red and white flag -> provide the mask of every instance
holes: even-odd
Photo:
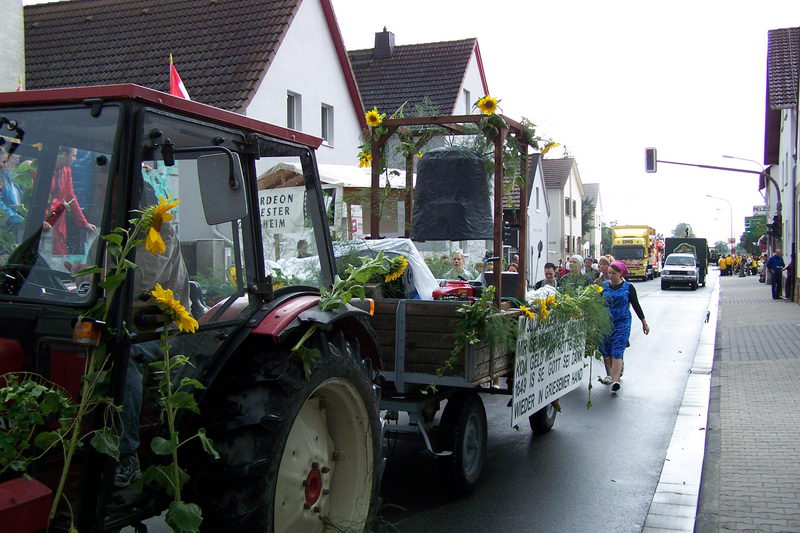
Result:
[[[169,94],[189,100],[191,100],[184,84],[176,68],[173,63],[173,58],[171,52],[169,57],[170,61],[170,87]]]

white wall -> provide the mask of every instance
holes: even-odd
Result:
[[[360,144],[360,128],[358,117],[362,111],[355,109],[345,79],[319,0],[308,0],[301,3],[298,11],[263,81],[245,114],[257,119],[283,126],[287,125],[286,108],[287,90],[301,95],[302,114],[301,131],[312,135],[321,136],[321,107],[323,103],[334,107],[334,135],[331,145],[323,144],[317,151],[318,163],[357,165],[357,149]]]
[[[543,183],[541,165],[538,166],[529,200],[528,211],[528,247],[527,251],[528,283],[532,285],[544,277],[544,263],[549,262],[554,262],[548,250],[552,249],[549,245],[547,205],[546,201],[547,193]],[[540,258],[537,247],[540,240],[544,246]],[[536,207],[536,190],[538,186],[539,192],[539,208]]]
[[[460,91],[453,110],[442,110],[443,113],[450,113],[454,115],[469,114],[477,113],[472,108],[475,101],[484,96],[484,90],[476,55],[473,49],[465,74]],[[470,92],[470,101],[467,101],[465,97],[464,88]]]
[[[575,166],[572,167],[569,178],[562,189],[548,189],[547,193],[550,204],[551,215],[548,225],[548,236],[549,260],[557,264],[559,259],[566,259],[569,239],[573,237],[581,238],[581,216],[583,188]],[[571,202],[570,213],[572,213],[572,200],[575,200],[575,214],[567,215],[565,209],[565,200],[568,196]],[[580,241],[577,248],[580,252]],[[576,252],[572,251],[569,255]]]
[[[779,143],[779,164],[772,168],[771,174],[781,190],[781,195],[783,223],[782,242],[777,243],[783,250],[787,263],[791,249],[791,243],[795,241],[795,229],[793,225],[793,210],[797,202],[795,198],[796,194],[796,183],[798,170],[794,155],[797,145],[797,137],[796,133],[797,119],[796,109],[781,110],[781,131]],[[769,183],[769,197],[768,222],[772,223],[772,218],[777,212],[777,196],[774,191],[774,186]]]
[[[560,259],[565,259],[564,252],[564,198],[563,189],[547,189],[547,194],[551,212],[548,224],[548,262],[552,262],[557,265]]]
[[[582,237],[581,226],[582,197],[583,191],[576,173],[575,167],[573,166],[568,180],[565,185],[564,196],[562,200],[563,226],[563,235],[570,241],[565,241],[563,252],[566,258],[568,243],[575,237]],[[568,197],[572,203],[574,199],[574,211],[571,204],[569,216],[564,209],[564,200]],[[570,254],[576,253],[575,249],[571,248]]]
[[[0,12],[2,16],[0,20],[0,49],[2,53],[0,57],[0,92],[13,91],[17,89],[20,77],[22,78],[24,87],[25,66],[24,61],[24,41],[23,8],[22,0],[0,0]]]

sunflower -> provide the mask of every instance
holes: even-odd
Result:
[[[160,284],[156,284],[154,288],[151,290],[151,294],[161,309],[165,311],[177,324],[180,331],[187,331],[193,334],[198,327],[198,323],[180,302],[175,298],[172,290],[163,288]]]
[[[554,142],[553,143],[552,141],[547,143],[541,151],[542,155],[546,154],[549,150],[555,147],[560,145],[560,143]]]
[[[361,168],[369,167],[371,165],[372,155],[368,153],[364,152],[360,152],[358,155],[359,161],[358,167]]]
[[[161,227],[164,222],[168,222],[173,219],[173,215],[169,211],[181,203],[177,200],[173,200],[171,196],[166,199],[160,196],[158,205],[148,208],[144,214],[145,220],[149,220],[149,227],[145,242],[145,249],[154,255],[166,253],[166,246],[160,234]]]
[[[378,112],[377,108],[373,106],[373,109],[365,113],[365,117],[367,124],[371,127],[375,127],[380,125],[386,115],[385,113],[382,114]]]
[[[525,306],[520,306],[519,308],[526,317],[531,320],[535,318],[535,316],[531,309]]]
[[[602,293],[603,291],[603,287],[600,285],[595,285],[597,294],[598,293]]]
[[[550,312],[547,308],[546,299],[540,299],[539,301],[540,309],[539,314],[540,322],[545,323],[549,316]]]
[[[498,106],[499,100],[493,97],[486,95],[478,100],[475,105],[478,110],[487,115],[493,115],[496,111]]]
[[[391,261],[391,266],[395,266],[395,269],[387,274],[384,281],[388,283],[397,279],[401,277],[408,266],[408,260],[402,255],[395,258]]]
[[[556,299],[554,295],[551,295],[546,298],[546,304],[555,307],[556,305]]]

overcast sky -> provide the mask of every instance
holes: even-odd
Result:
[[[397,45],[477,37],[491,94],[500,99],[503,112],[512,118],[527,117],[538,125],[538,132],[563,144],[577,161],[583,182],[600,182],[604,220],[628,224],[648,224],[668,235],[679,222],[691,223],[697,235],[707,237],[711,243],[728,238],[730,231],[730,211],[726,202],[707,198],[706,193],[722,197],[733,203],[733,227],[737,239],[743,231],[743,217],[752,214],[752,206],[764,202],[757,190],[757,177],[745,174],[660,165],[657,174],[644,173],[644,147],[657,146],[659,159],[760,170],[754,163],[721,158],[722,153],[762,161],[763,149],[767,30],[800,26],[800,1],[787,1],[585,1],[512,1],[434,0],[374,1],[332,0],[347,49],[372,48],[375,34],[385,26],[394,33]]]

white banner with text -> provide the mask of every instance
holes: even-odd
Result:
[[[512,409],[512,427],[525,423],[526,419],[553,401],[581,385],[584,379],[584,358],[586,334],[584,321],[580,319],[563,319],[559,317],[552,317],[543,324],[536,318],[532,319],[522,316],[519,320],[517,343],[514,368],[514,383]]]

